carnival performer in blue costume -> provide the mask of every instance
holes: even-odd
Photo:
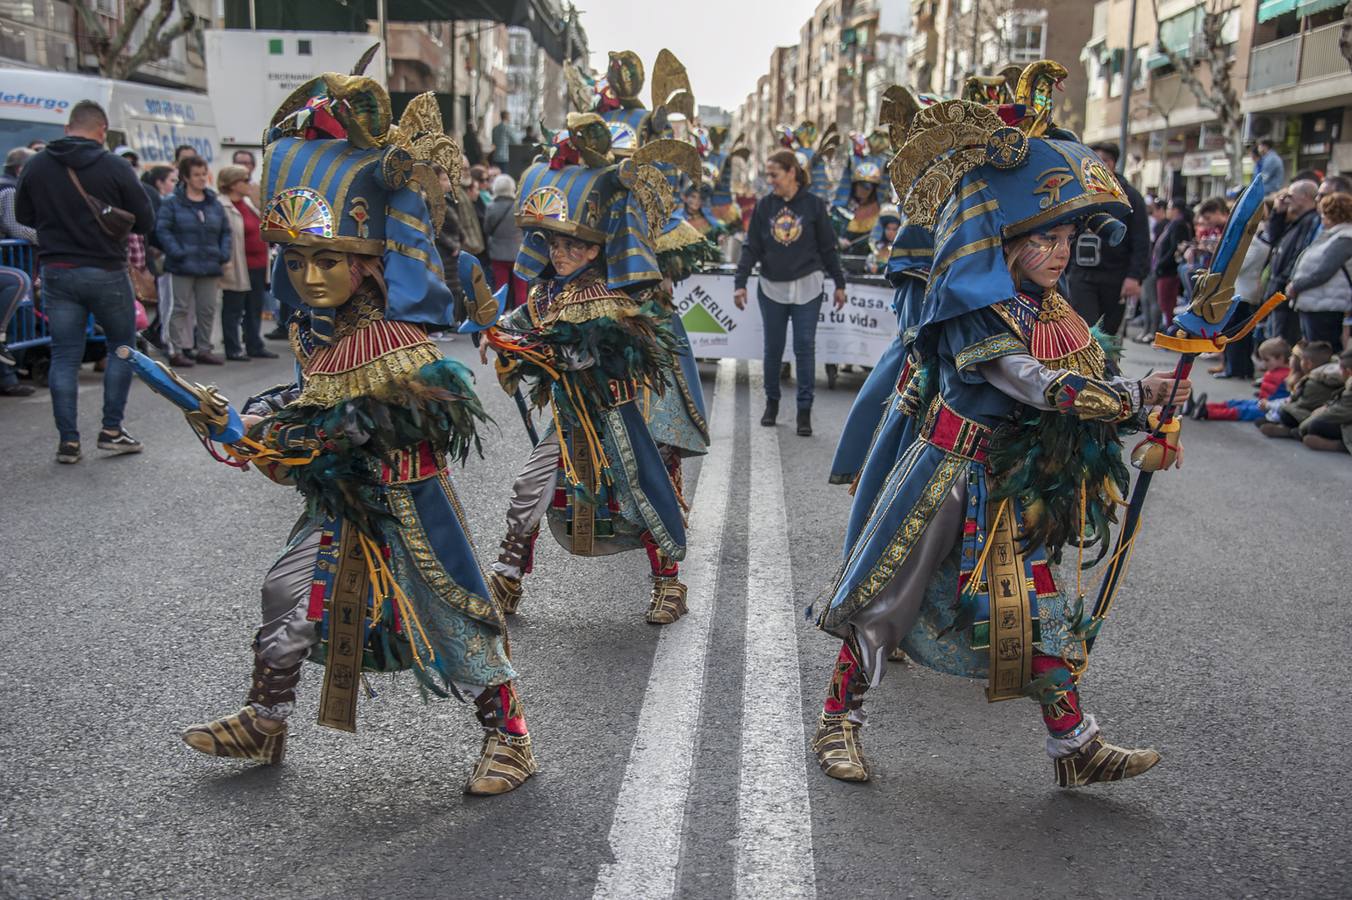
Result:
[[[842,253],[852,255],[867,255],[871,250],[870,242],[881,211],[881,198],[882,166],[872,161],[862,161],[853,167],[851,193],[845,204],[835,207],[832,212]]]
[[[879,194],[884,203],[892,198],[892,189],[886,168],[892,149],[889,129],[880,125],[866,136],[859,134],[851,134],[851,154],[846,158],[833,199],[833,206],[840,207],[849,205],[853,189],[855,168],[860,165],[869,164],[877,165],[881,171],[882,177]],[[894,86],[884,93],[883,104],[885,109],[890,95],[907,89]],[[935,102],[927,95],[921,95],[928,98],[929,103]]]
[[[473,699],[485,736],[481,758],[464,789],[473,794],[499,794],[516,788],[537,771],[507,649],[504,620],[481,576],[447,466],[479,446],[474,425],[486,419],[463,365],[443,358],[427,331],[448,326],[453,308],[433,240],[444,212],[434,162],[457,174],[460,149],[443,133],[434,95],[416,97],[396,127],[385,89],[368,77],[328,74],[302,85],[277,112],[266,138],[262,236],[279,247],[272,286],[291,313],[289,329],[300,381],[253,399],[244,409],[248,437],[228,449],[280,483],[294,485],[307,499],[306,511],[262,587],[262,621],[253,643],[255,663],[247,705],[237,713],[185,730],[183,740],[200,753],[281,763],[303,661],[325,664],[319,723],[354,732],[357,694],[367,671],[411,670],[424,693]],[[488,323],[498,314],[492,296],[475,295],[467,303],[471,318]]]
[[[654,624],[670,624],[686,613],[686,587],[679,579],[678,561],[686,554],[683,510],[668,467],[644,417],[643,407],[655,401],[670,381],[677,341],[660,309],[645,296],[661,280],[653,244],[657,228],[676,206],[668,181],[652,162],[657,156],[694,154],[693,147],[652,141],[618,164],[610,154],[610,133],[598,115],[573,113],[549,160],[535,162],[522,177],[516,221],[526,234],[516,272],[533,283],[527,304],[485,334],[500,355],[498,373],[508,391],[525,384],[536,407],[550,408],[552,423],[513,485],[502,550],[488,584],[506,613],[515,612],[523,596],[522,577],[532,569],[534,541],[546,516],[556,540],[572,554],[589,557],[645,548],[652,568],[653,586],[646,620]]]
[[[674,197],[685,183],[699,200],[698,217],[685,214],[686,206],[678,203],[657,229],[653,244],[662,281],[629,290],[640,303],[651,303],[660,314],[663,328],[675,333],[677,365],[668,372],[667,384],[644,404],[645,417],[662,453],[682,508],[687,508],[683,494],[682,458],[707,453],[709,435],[701,382],[685,329],[672,304],[672,288],[702,264],[720,261],[720,253],[709,232],[694,223],[702,219],[710,226],[717,221],[703,203],[700,141],[705,137],[693,122],[695,103],[686,69],[669,49],[662,49],[654,62],[651,82],[652,110],[646,109],[638,98],[646,80],[641,59],[632,51],[611,51],[606,78],[593,85],[570,66],[567,71],[578,113],[595,112],[610,130],[609,155],[622,160],[651,145],[646,161],[663,174]]]
[[[1044,138],[1051,104],[1015,105],[995,111],[965,101],[948,101],[917,112],[892,168],[893,185],[904,191],[907,222],[934,233],[934,252],[912,349],[918,362],[896,401],[923,412],[915,438],[890,467],[817,620],[819,627],[843,639],[813,747],[827,775],[852,782],[869,778],[859,741],[864,693],[882,679],[889,653],[899,644],[913,660],[938,671],[987,680],[990,701],[1029,696],[1041,705],[1058,784],[1072,786],[1137,776],[1159,761],[1154,750],[1128,750],[1106,743],[1093,717],[1082,712],[1076,683],[1101,620],[1086,614],[1077,573],[1075,592],[1052,572],[1065,553],[1075,572],[1108,554],[1114,509],[1128,483],[1118,434],[1141,426],[1149,407],[1189,396],[1189,382],[1155,374],[1138,381],[1120,377],[1088,327],[1056,291],[1077,226],[1129,212],[1119,185],[1093,152],[1075,141]],[[1177,461],[1177,438],[1154,456],[1160,469]]]
[[[932,235],[926,227],[905,224],[896,206],[879,213],[879,228],[886,228],[886,220],[895,215],[898,227],[894,236],[879,241],[879,252],[886,252],[885,275],[896,290],[893,305],[898,324],[893,339],[868,376],[852,404],[836,448],[829,477],[830,484],[849,484],[854,495],[850,519],[851,530],[857,527],[867,515],[878,486],[877,469],[884,476],[892,464],[882,462],[888,455],[873,448],[876,443],[894,449],[892,459],[909,445],[909,439],[899,444],[900,431],[913,419],[894,402],[897,388],[907,382],[902,368],[910,359],[910,349],[919,320],[933,247]],[[909,89],[893,85],[884,94],[879,118],[886,128],[887,144],[900,147],[915,113],[937,101],[930,96],[913,94]],[[875,478],[860,478],[865,459],[870,459]],[[847,532],[846,551],[854,541]]]

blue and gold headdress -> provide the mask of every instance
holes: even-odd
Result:
[[[529,282],[539,278],[549,264],[545,233],[551,231],[603,246],[609,287],[621,289],[661,279],[656,250],[656,238],[678,204],[673,181],[663,169],[685,173],[698,182],[700,165],[697,151],[690,143],[661,139],[649,141],[627,158],[615,162],[609,142],[610,133],[598,115],[573,113],[569,117],[567,134],[557,138],[549,156],[540,158],[522,174],[514,218],[525,234],[515,266],[516,274]]]
[[[1038,137],[1051,126],[1046,92],[1028,97],[1033,101],[995,109],[963,100],[946,101],[916,112],[908,128],[906,142],[889,166],[893,185],[902,196],[907,224],[928,228],[934,236],[934,252],[928,287],[927,322],[936,322],[1007,299],[1017,293],[1003,254],[1003,241],[1084,220],[1110,221],[1130,215],[1130,205],[1116,178],[1091,150],[1075,140]],[[1042,75],[1060,68],[1043,60],[1025,69]],[[1036,78],[1020,81],[1021,94],[1037,84]]]
[[[390,319],[438,325],[452,321],[452,296],[445,284],[435,238],[445,213],[444,199],[434,165],[441,165],[456,179],[460,166],[460,149],[443,131],[434,95],[424,94],[411,101],[397,126],[393,124],[388,94],[378,82],[362,76],[329,73],[309,81],[292,94],[274,116],[264,142],[262,237],[272,243],[330,247],[339,251],[382,257],[387,296],[386,315]],[[274,272],[273,289],[278,298],[294,308],[305,308],[289,282],[280,255]]]

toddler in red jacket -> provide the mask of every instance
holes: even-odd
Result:
[[[1268,402],[1289,396],[1287,381],[1291,371],[1289,361],[1292,349],[1283,338],[1272,338],[1263,342],[1258,349],[1259,364],[1264,372],[1257,393],[1257,399],[1235,400],[1220,402],[1208,402],[1205,393],[1198,395],[1195,402],[1190,399],[1185,408],[1185,413],[1198,420],[1243,421],[1254,421],[1262,419]]]

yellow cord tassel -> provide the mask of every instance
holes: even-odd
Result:
[[[416,665],[425,671],[426,667],[418,648],[418,638],[434,657],[435,651],[410,600],[398,583],[385,560],[380,545],[364,534],[358,532],[357,537],[364,556],[376,603],[372,624],[380,622],[384,598],[392,598],[404,624]]]

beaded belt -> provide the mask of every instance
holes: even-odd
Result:
[[[977,462],[985,463],[987,444],[991,429],[965,418],[952,410],[937,396],[930,406],[920,430],[921,439],[943,450]]]

